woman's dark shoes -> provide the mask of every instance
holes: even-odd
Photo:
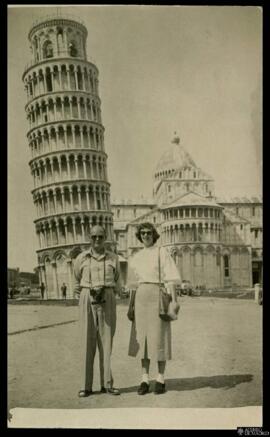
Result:
[[[100,392],[101,393],[107,393],[107,391],[105,387],[103,386],[102,385]]]
[[[163,384],[157,381],[156,380],[154,392],[156,394],[161,394],[165,393],[165,383],[163,383]]]
[[[78,394],[79,397],[86,397],[90,396],[93,392],[92,390],[80,390]]]
[[[104,391],[108,394],[113,395],[120,395],[120,393],[119,389],[112,387],[110,388],[104,389],[107,391]]]
[[[137,393],[140,395],[144,395],[149,392],[149,384],[145,383],[147,382],[143,382],[140,384],[140,388],[139,386]]]

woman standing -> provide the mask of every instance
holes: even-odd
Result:
[[[146,222],[139,225],[137,229],[136,236],[139,241],[143,243],[144,248],[135,254],[131,259],[129,263],[129,287],[138,286],[136,293],[135,306],[135,327],[133,323],[131,331],[129,350],[129,356],[136,356],[138,351],[141,357],[142,373],[142,378],[141,383],[138,389],[138,394],[143,395],[149,392],[149,376],[150,360],[157,361],[158,374],[156,379],[154,393],[161,394],[165,392],[165,385],[164,376],[166,361],[171,359],[171,322],[163,321],[159,316],[159,283],[165,283],[167,290],[171,293],[173,310],[176,314],[179,309],[175,287],[176,283],[181,282],[180,275],[173,259],[164,247],[159,247],[155,244],[159,237],[159,235],[154,226],[150,223]]]

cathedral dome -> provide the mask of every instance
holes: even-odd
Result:
[[[183,168],[192,167],[198,168],[197,167],[194,161],[187,151],[183,147],[180,143],[180,137],[176,137],[172,141],[172,143],[169,147],[164,153],[161,157],[155,169],[155,173],[166,172],[174,172]]]

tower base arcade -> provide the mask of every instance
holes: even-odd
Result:
[[[89,248],[89,243],[85,243],[81,243],[77,245],[72,245],[54,249],[42,250],[38,251],[38,263],[40,283],[42,282],[46,285],[45,299],[62,299],[61,288],[62,284],[65,283],[67,287],[66,299],[74,299],[74,275],[73,271],[74,267],[74,262],[79,253]],[[113,242],[106,242],[106,248],[113,251],[115,250],[115,246]]]

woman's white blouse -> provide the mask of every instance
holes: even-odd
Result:
[[[158,263],[159,251],[160,253],[160,260],[161,282],[181,282],[181,278],[175,263],[172,257],[164,247],[159,248],[158,246],[150,246],[152,247],[142,249],[130,258],[129,262],[128,271],[128,282],[129,286],[137,282],[138,283],[148,282],[155,283],[159,283],[159,272]]]

